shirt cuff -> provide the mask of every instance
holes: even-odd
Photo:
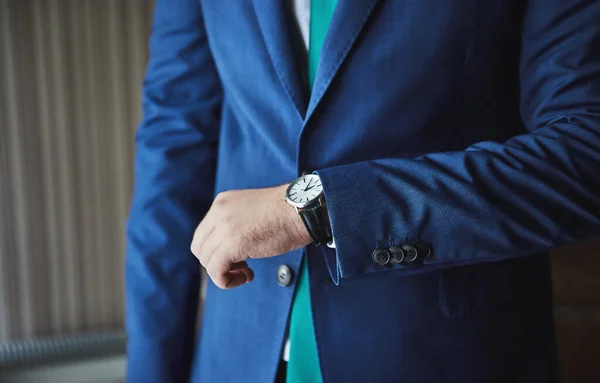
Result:
[[[333,237],[331,241],[327,243],[327,247],[335,249],[336,247],[335,240]]]

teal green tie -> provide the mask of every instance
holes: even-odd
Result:
[[[287,369],[286,383],[318,383],[322,382],[312,316],[307,263],[304,260],[300,273],[291,312],[289,336],[290,340],[290,351]],[[308,57],[308,77],[311,90],[316,74],[322,47],[337,0],[311,0]]]

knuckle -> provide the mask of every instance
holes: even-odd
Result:
[[[198,243],[192,242],[190,246],[190,250],[192,254],[193,254],[197,257],[198,257],[200,252],[200,247]]]
[[[220,224],[225,231],[227,235],[232,237],[235,236],[236,232],[238,231],[237,227],[236,218],[232,215],[226,215],[220,220]]]
[[[211,280],[217,285],[218,285],[218,279],[216,274],[215,276],[214,270],[210,267],[206,267],[206,271]]]
[[[219,271],[216,267],[212,266],[211,267],[207,267],[207,273],[215,285],[221,289],[225,289],[225,277]]]
[[[228,200],[229,200],[232,193],[231,191],[222,191],[224,192],[220,192],[215,198],[214,204],[221,205],[226,204]]]
[[[228,286],[227,282],[224,277],[220,277],[219,279],[213,280],[216,285],[221,289],[226,289]]]
[[[246,260],[246,259],[243,255],[250,251],[251,249],[248,244],[244,236],[239,233],[233,233],[229,239],[228,250],[228,254],[230,254],[230,258],[232,262],[238,262]]]
[[[218,226],[224,227],[228,227],[232,225],[233,223],[233,219],[231,215],[227,214],[223,214],[220,218],[219,221]]]

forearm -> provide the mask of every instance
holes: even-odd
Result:
[[[337,249],[341,278],[387,270],[422,272],[442,266],[450,267],[475,262],[498,260],[530,254],[595,236],[600,234],[600,196],[597,192],[599,185],[596,169],[600,168],[600,119],[591,118],[586,120],[590,127],[575,119],[558,121],[533,135],[519,136],[503,144],[489,142],[475,145],[466,151],[430,154],[416,159],[391,159],[371,161],[318,171],[323,183]],[[388,248],[391,240],[396,244],[424,242],[432,246],[432,256],[422,263],[379,266],[372,261],[371,254],[377,246]],[[565,141],[558,138],[568,136],[579,138]],[[356,222],[369,222],[369,225],[356,225]],[[353,203],[363,200],[359,207]]]

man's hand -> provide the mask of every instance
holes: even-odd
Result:
[[[236,287],[253,280],[254,274],[245,261],[250,258],[263,258],[275,256],[308,245],[312,240],[296,210],[282,199],[288,184],[272,188],[229,191],[221,193],[216,197],[210,210],[195,231],[191,247],[192,252],[207,270],[209,276],[217,286],[223,289]]]

